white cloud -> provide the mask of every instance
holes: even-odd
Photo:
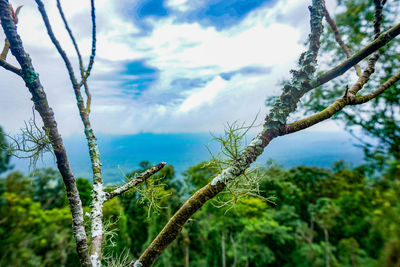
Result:
[[[185,100],[181,105],[178,110],[180,112],[187,112],[202,105],[206,103],[212,103],[213,99],[222,91],[226,89],[228,82],[220,77],[221,76],[216,76],[214,79],[201,89],[197,90],[193,93],[187,98]]]
[[[288,75],[288,71],[295,66],[295,62],[303,49],[301,36],[308,25],[295,25],[278,20],[283,13],[286,17],[299,13],[308,18],[307,1],[279,1],[274,7],[258,9],[248,14],[242,22],[228,29],[219,31],[212,27],[204,27],[197,23],[177,23],[174,16],[151,21],[155,31],[146,36],[138,36],[139,29],[116,11],[112,1],[98,0],[96,4],[98,32],[97,60],[89,83],[93,97],[91,116],[96,133],[179,132],[219,131],[227,121],[251,121],[259,111],[261,120],[266,111],[264,100],[267,96],[278,92],[277,82]],[[74,100],[74,96],[63,64],[49,40],[35,5],[24,1],[14,1],[15,5],[24,2],[18,29],[38,71],[48,96],[50,105],[54,108],[61,132],[65,135],[81,133],[82,127]],[[14,131],[23,125],[23,120],[29,120],[32,105],[27,90],[19,80],[10,73],[0,70],[0,79],[7,82],[7,86],[2,82],[0,86],[0,123],[8,131]],[[118,69],[123,69],[122,62],[130,61],[144,59],[150,66],[159,70],[159,79],[140,96],[129,96],[120,89]],[[64,10],[76,35],[86,62],[90,54],[91,41],[90,36],[91,31],[89,1],[63,1]],[[56,4],[48,2],[46,6],[55,32],[69,55],[74,55],[74,51],[61,20],[57,16]],[[272,71],[267,74],[250,76],[241,74],[237,74],[228,81],[221,78],[220,73],[234,71],[248,66],[271,67]],[[207,78],[203,88],[184,88],[180,91],[170,85],[173,80],[181,79]],[[188,5],[190,1],[180,0],[169,0],[168,6],[183,11]],[[115,80],[100,80],[95,78],[107,74]],[[177,98],[171,99],[163,99],[171,90]],[[76,57],[72,56],[72,61],[76,63]],[[5,38],[1,32],[0,40]],[[288,7],[296,6],[295,10]]]
[[[167,6],[176,10],[183,12],[187,11],[190,7],[189,6],[189,1],[187,0],[168,0],[167,2]]]

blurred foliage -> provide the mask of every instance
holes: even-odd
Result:
[[[8,152],[8,148],[9,146],[5,137],[5,135],[1,126],[0,127],[0,174],[6,171],[11,168],[10,163],[10,155]]]

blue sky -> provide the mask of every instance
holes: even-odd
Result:
[[[289,76],[289,70],[296,67],[297,58],[304,49],[304,44],[309,28],[307,7],[310,1],[296,0],[129,0],[114,1],[98,0],[96,4],[98,38],[97,57],[89,84],[93,96],[91,120],[96,132],[104,134],[133,134],[142,132],[165,133],[222,131],[225,122],[242,121],[250,122],[258,115],[260,122],[269,108],[264,106],[264,99],[280,92],[279,82]],[[50,104],[54,109],[62,134],[67,136],[83,132],[73,95],[64,66],[46,34],[34,3],[18,0],[13,2],[15,6],[23,4],[18,29],[20,34],[44,85]],[[7,87],[0,87],[0,124],[9,132],[16,132],[32,115],[32,106],[28,92],[17,76],[0,70],[0,79],[7,82]],[[79,43],[83,55],[86,61],[90,54],[90,34],[89,1],[62,1],[64,10]],[[47,9],[55,31],[72,61],[76,63],[73,48],[56,11],[55,3],[47,3]],[[332,122],[312,130],[339,131],[338,127]],[[328,7],[332,5],[331,1],[327,1]],[[5,39],[1,32],[0,39]]]

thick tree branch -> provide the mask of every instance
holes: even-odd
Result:
[[[61,136],[58,132],[57,125],[54,114],[47,101],[46,95],[40,82],[39,76],[35,71],[28,55],[24,49],[20,37],[17,33],[15,23],[11,15],[8,0],[0,0],[0,15],[2,26],[6,36],[10,43],[10,48],[13,55],[14,55],[22,69],[22,76],[32,96],[32,100],[35,104],[35,108],[43,119],[44,127],[48,130],[48,134],[52,144],[57,163],[58,168],[63,178],[66,189],[72,216],[72,226],[77,248],[77,252],[82,266],[92,266],[89,257],[88,249],[86,241],[86,235],[83,222],[84,223],[82,206],[74,176],[70,168],[68,160]]]
[[[106,193],[106,201],[110,200],[116,196],[120,195],[134,187],[135,187],[147,180],[150,177],[162,169],[166,164],[165,162],[162,162],[149,169],[137,176],[133,179],[123,185],[108,193]]]

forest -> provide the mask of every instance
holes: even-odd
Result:
[[[211,154],[208,161],[200,162],[181,173],[176,173],[173,165],[163,162],[157,164],[146,158],[127,173],[120,173],[126,180],[123,185],[103,182],[100,154],[90,119],[91,96],[88,79],[93,67],[96,50],[96,30],[94,0],[91,1],[92,45],[86,68],[59,1],[58,9],[76,51],[79,62],[77,77],[67,55],[54,35],[42,1],[35,0],[50,38],[65,64],[74,94],[89,152],[93,177],[75,177],[70,167],[65,147],[43,86],[33,66],[35,62],[26,51],[16,29],[20,8],[15,9],[5,0],[0,0],[0,17],[6,40],[0,60],[0,67],[21,77],[29,91],[38,117],[26,123],[20,135],[11,135],[4,126],[0,128],[0,266],[223,266],[297,266],[330,267],[339,266],[400,267],[400,128],[399,69],[399,15],[400,1],[337,0],[335,13],[330,14],[324,1],[315,0],[310,3],[310,32],[297,66],[281,83],[283,88],[280,97],[268,97],[265,102],[268,111],[259,134],[251,137],[256,124],[228,123],[222,135],[212,135],[220,150]],[[363,164],[356,166],[344,161],[334,162],[330,168],[303,165],[287,168],[272,160],[262,165],[251,164],[267,149],[270,141],[315,125],[332,118],[354,136],[355,144],[364,151]],[[35,167],[43,153],[51,153],[57,162],[57,169]],[[28,157],[33,165],[28,174],[16,169],[10,161]],[[7,61],[8,51],[16,58],[17,68]],[[0,90],[6,90],[1,83]]]
[[[400,252],[400,190],[399,186],[400,170],[398,162],[378,176],[372,176],[366,167],[349,168],[345,162],[338,162],[330,169],[301,166],[285,170],[271,161],[266,167],[256,169],[259,177],[259,195],[248,195],[234,204],[231,194],[224,194],[217,201],[209,203],[191,219],[177,239],[162,255],[153,266],[398,266]],[[70,225],[71,218],[61,177],[57,171],[52,169],[39,169],[26,176],[17,171],[12,172],[0,180],[1,206],[0,236],[1,266],[79,266]],[[162,178],[162,186],[155,192],[146,192],[141,188],[108,202],[104,207],[104,216],[107,241],[104,245],[104,256],[105,266],[127,266],[130,260],[139,255],[131,255],[133,251],[142,251],[170,218],[172,213],[186,200],[188,195],[200,188],[210,181],[217,171],[207,162],[202,162],[183,173],[184,180],[176,180],[173,166],[164,167],[154,179]],[[87,178],[77,178],[77,184],[85,211],[89,211],[92,186]],[[156,206],[139,198],[142,193],[156,193],[158,200]],[[148,169],[149,162],[143,161],[132,174]]]

